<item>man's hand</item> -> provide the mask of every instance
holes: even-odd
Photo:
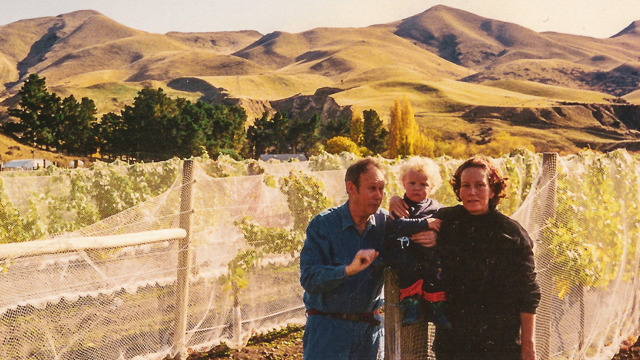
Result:
[[[379,256],[379,252],[373,249],[363,249],[358,251],[353,260],[352,263],[346,266],[345,271],[347,276],[351,276],[356,274],[370,266],[375,259]]]
[[[408,210],[408,206],[401,197],[397,196],[391,196],[389,203],[389,211],[392,219],[401,218],[408,218],[409,216]]]
[[[410,237],[411,241],[415,242],[415,243],[427,248],[435,246],[437,242],[437,237],[438,233],[433,230],[426,230],[428,231],[423,231],[415,234]]]
[[[428,218],[427,220],[429,227],[430,230],[440,231],[440,228],[442,221],[441,219],[433,218]]]

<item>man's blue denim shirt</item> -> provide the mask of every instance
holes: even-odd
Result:
[[[303,298],[306,308],[327,312],[353,313],[362,312],[371,312],[379,308],[382,304],[381,290],[383,285],[383,252],[386,226],[389,218],[387,210],[378,209],[376,213],[370,216],[365,232],[360,235],[352,219],[347,202],[343,205],[325,210],[310,221],[306,233],[306,239],[300,255],[301,284],[305,291]],[[350,277],[346,276],[345,268],[354,258],[357,252],[362,249],[376,249],[381,255],[366,269]]]

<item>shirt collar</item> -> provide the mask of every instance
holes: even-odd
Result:
[[[340,205],[341,216],[342,230],[344,230],[351,226],[355,228],[356,227],[354,222],[349,211],[348,205],[348,201],[341,206]],[[367,228],[376,226],[375,214],[371,214],[367,222]]]
[[[415,202],[407,197],[406,192],[403,197],[403,199],[408,206],[414,208],[412,207],[420,206],[424,206],[428,204],[431,200],[429,197],[425,198],[423,201],[419,202]]]

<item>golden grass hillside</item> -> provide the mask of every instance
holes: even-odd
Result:
[[[360,28],[319,28],[295,34],[278,31],[264,35],[252,30],[245,31],[153,34],[124,26],[93,10],[79,11],[58,16],[23,20],[0,27],[0,120],[6,120],[6,110],[17,103],[15,96],[26,76],[35,72],[46,78],[49,88],[63,96],[89,97],[96,102],[99,114],[118,111],[131,102],[139,89],[162,87],[169,95],[211,101],[227,100],[244,105],[251,119],[266,111],[274,111],[275,104],[294,104],[311,112],[322,112],[327,100],[345,108],[353,106],[360,110],[375,109],[386,122],[389,110],[397,98],[408,96],[423,127],[441,131],[451,140],[461,139],[460,134],[477,132],[488,126],[539,141],[541,133],[558,134],[556,140],[546,142],[567,150],[584,145],[635,139],[634,122],[623,119],[611,120],[621,113],[637,111],[630,104],[639,104],[638,86],[640,79],[640,22],[634,22],[611,38],[603,39],[556,33],[538,33],[519,25],[486,18],[439,4],[417,15],[390,23]],[[583,111],[569,109],[549,128],[543,126],[547,109],[568,106],[568,103],[595,104],[591,112],[607,114],[600,120],[590,117],[582,122],[571,121]],[[519,107],[538,121],[535,127],[512,122],[505,114],[512,114]],[[328,100],[311,96],[324,87],[332,89]],[[631,107],[624,111],[609,108],[611,104]],[[475,108],[483,119],[468,118]]]
[[[538,33],[519,25],[485,18],[465,11],[439,5],[417,15],[398,22],[396,31],[397,35],[415,40],[433,52],[438,54],[444,58],[470,68],[481,69],[498,60],[507,53],[515,50],[525,53],[530,52],[535,53],[538,58],[572,58],[585,56],[584,51],[566,44],[555,42]]]
[[[34,148],[30,146],[22,144],[12,138],[0,133],[0,162],[3,164],[11,160],[20,159],[32,159],[30,158],[45,159],[49,164],[54,164],[59,167],[69,167],[71,161],[76,160],[82,160],[87,167],[93,159],[74,157]]]
[[[170,32],[165,35],[179,41],[192,48],[206,50],[212,50],[220,54],[228,55],[240,50],[250,45],[261,38],[263,35],[257,31],[248,30],[244,31],[217,32],[213,33],[190,33]]]

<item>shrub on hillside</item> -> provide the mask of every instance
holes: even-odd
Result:
[[[325,151],[331,154],[339,154],[343,152],[348,152],[359,156],[361,155],[359,147],[350,139],[346,137],[341,136],[337,136],[327,140],[325,147]]]

